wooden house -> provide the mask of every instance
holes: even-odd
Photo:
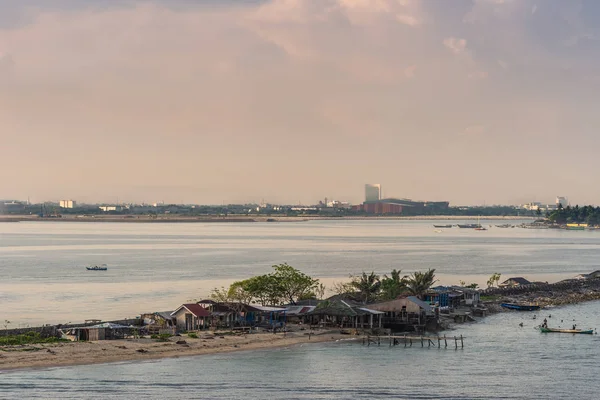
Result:
[[[210,312],[196,303],[184,304],[175,310],[171,315],[175,320],[177,331],[192,331],[206,329],[209,325],[209,321],[211,316]]]

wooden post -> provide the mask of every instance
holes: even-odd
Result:
[[[459,348],[457,346],[457,338],[458,337],[454,336],[455,344],[455,349]]]
[[[441,339],[438,334],[438,348],[441,348]]]
[[[391,335],[389,336],[390,342],[389,343],[389,347],[392,347],[392,336]]]
[[[422,335],[420,339],[421,339],[421,342],[423,348],[424,346],[423,339]]]
[[[461,343],[461,348],[464,348],[463,339],[462,333],[460,337]]]
[[[448,345],[447,343],[447,339],[445,334],[444,337],[445,345],[446,349]]]
[[[380,336],[377,337],[377,343],[379,347],[380,345]]]
[[[409,337],[410,345],[411,348],[412,346],[412,337]]]
[[[404,336],[404,343],[405,347],[404,345],[405,349],[407,347],[406,334]]]

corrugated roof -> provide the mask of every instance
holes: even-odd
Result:
[[[416,304],[421,308],[428,312],[431,312],[431,308],[430,304],[427,303],[414,296],[408,296],[407,299]]]

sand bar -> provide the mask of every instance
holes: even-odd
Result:
[[[139,361],[174,357],[193,356],[237,351],[270,349],[303,344],[333,341],[353,338],[353,336],[343,335],[336,331],[317,331],[309,337],[308,332],[303,331],[284,334],[280,333],[259,333],[232,335],[223,335],[208,333],[199,333],[198,338],[190,338],[184,335],[180,337],[173,337],[165,342],[160,342],[154,339],[147,339],[105,340],[101,341],[27,345],[19,346],[6,346],[0,347],[0,372],[19,369],[55,367],[129,361]],[[177,344],[176,341],[185,341],[185,344]]]

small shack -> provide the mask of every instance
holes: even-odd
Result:
[[[77,327],[68,328],[63,330],[58,330],[62,338],[74,341],[93,341],[106,340],[123,339],[133,334],[133,332],[138,328],[134,327],[107,322],[91,326]]]
[[[416,330],[421,329],[427,324],[428,320],[435,319],[435,315],[432,307],[427,303],[414,296],[407,296],[388,301],[369,305],[371,309],[384,312],[383,323],[383,327],[402,331],[412,327]]]
[[[312,311],[307,314],[310,316],[315,316],[319,317],[319,324],[325,326],[336,326],[342,328],[346,327],[353,328],[373,328],[382,326],[382,320],[383,312],[357,304],[352,303],[348,300],[337,299],[330,302],[327,301],[320,304]]]
[[[509,287],[520,286],[531,285],[532,283],[526,279],[522,277],[512,277],[503,282],[498,284],[499,287]]]
[[[182,331],[192,331],[205,329],[209,326],[208,322],[211,316],[210,312],[198,304],[194,303],[190,304],[183,304],[169,315],[175,319],[175,321],[177,330]]]

